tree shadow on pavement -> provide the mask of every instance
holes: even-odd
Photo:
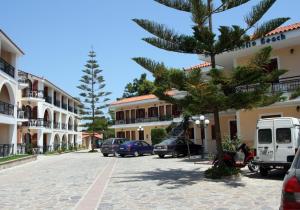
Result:
[[[120,183],[138,182],[153,181],[158,181],[157,186],[164,186],[168,189],[176,189],[196,184],[199,184],[199,182],[213,182],[222,183],[229,187],[234,188],[239,187],[243,187],[246,185],[239,179],[224,179],[216,180],[208,179],[204,177],[204,171],[201,171],[199,167],[192,170],[174,169],[156,169],[152,171],[146,171],[138,173],[127,173],[126,176],[114,176],[115,179],[123,179],[115,182]]]
[[[271,170],[267,176],[261,176],[259,172],[242,171],[242,175],[249,178],[254,179],[260,179],[271,180],[275,180],[282,181],[283,180],[286,173],[285,171],[281,170]]]

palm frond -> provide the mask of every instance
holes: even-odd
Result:
[[[276,1],[277,0],[261,0],[257,5],[253,6],[251,12],[245,17],[245,21],[247,24],[249,28],[250,28],[256,24],[263,16],[272,6]]]
[[[153,0],[159,3],[168,7],[182,11],[189,12],[191,11],[191,4],[189,0]]]

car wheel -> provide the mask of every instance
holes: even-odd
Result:
[[[179,153],[177,151],[173,151],[172,154],[173,159],[174,158],[179,157]]]
[[[125,157],[125,155],[123,154],[119,155],[122,157]]]
[[[248,169],[252,172],[257,172],[258,170],[258,166],[254,164],[253,165],[253,161],[250,161],[247,166],[248,166]]]
[[[159,156],[159,158],[164,158],[165,155],[161,154],[157,156]]]
[[[136,150],[134,153],[135,158],[136,157],[140,156],[139,155],[139,154]]]
[[[259,171],[262,177],[263,175],[264,177],[268,175],[268,169],[263,167],[261,167],[260,166]]]
[[[103,154],[104,157],[108,157],[108,154],[104,153]]]

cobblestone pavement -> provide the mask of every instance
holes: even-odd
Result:
[[[97,176],[109,161],[112,158],[102,158],[99,153],[71,153],[67,154],[50,156],[39,156],[37,161],[26,164],[9,169],[0,171],[0,209],[31,209],[29,210],[38,209],[72,209],[81,198]]]
[[[261,179],[259,175],[251,174],[246,169],[243,171],[244,176],[237,180],[210,181],[204,178],[203,171],[211,165],[205,164],[195,164],[184,159],[173,159],[169,158],[163,159],[159,159],[154,156],[145,156],[136,158],[119,158],[114,172],[111,178],[102,200],[98,208],[100,210],[109,210],[113,209],[132,210],[154,209],[161,210],[173,209],[218,210],[249,210],[258,209],[265,210],[278,209],[280,203],[280,199],[283,175],[272,175],[265,179]]]
[[[246,170],[243,171],[243,176],[237,180],[210,181],[204,178],[203,173],[210,165],[204,163],[198,164],[186,159],[175,159],[169,158],[159,159],[155,156],[146,156],[134,158],[104,158],[98,153],[94,154],[88,153],[72,153],[58,156],[40,156],[37,161],[6,170],[0,171],[0,209],[56,209],[82,209],[87,210],[97,208],[101,210],[139,210],[154,209],[158,210],[179,209],[231,210],[256,209],[267,210],[278,209],[282,184],[282,176],[274,175],[262,180],[259,175],[251,174]],[[94,205],[88,207],[83,205],[92,200]]]

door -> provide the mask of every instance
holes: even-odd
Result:
[[[131,140],[136,140],[136,135],[135,131],[131,131]]]
[[[273,124],[273,120],[262,120],[264,121],[259,121],[258,125],[257,134],[257,155],[260,161],[268,162],[269,161],[274,161],[274,143],[275,139],[273,138],[274,134]]]
[[[160,120],[164,120],[164,119],[165,113],[164,115],[165,111],[164,106],[159,106],[159,114]]]
[[[135,118],[136,114],[135,116],[136,112],[135,114],[136,111],[135,110],[131,110],[131,123],[135,123],[135,120],[136,116]]]
[[[287,119],[277,119],[275,120],[274,121],[274,126],[275,140],[276,138],[275,145],[275,161],[280,161],[287,162],[287,156],[291,156],[295,154],[295,151],[293,145],[293,141],[296,137],[292,134],[295,133],[295,129],[291,120]]]
[[[129,139],[130,139],[130,131],[126,131],[126,138]]]
[[[139,140],[144,140],[144,132],[145,131],[141,130],[139,132],[138,130],[139,136]]]
[[[230,124],[230,136],[231,140],[233,140],[237,138],[237,121],[233,120],[229,122]]]

